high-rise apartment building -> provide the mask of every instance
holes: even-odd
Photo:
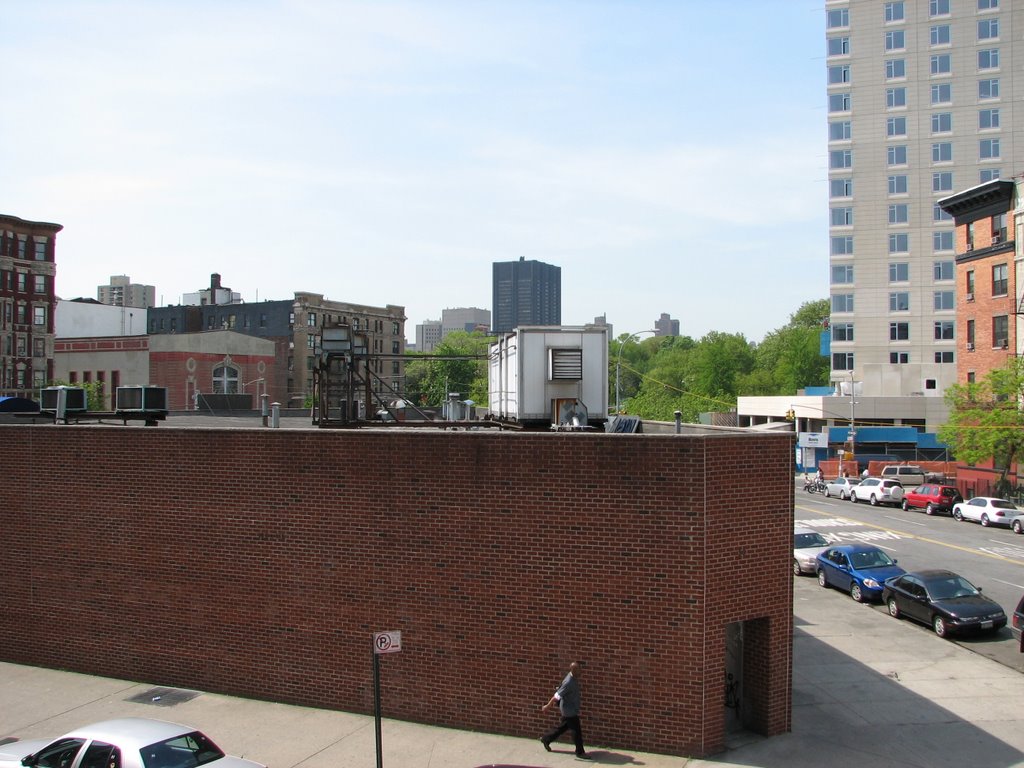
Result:
[[[156,305],[155,286],[136,284],[131,283],[130,277],[123,275],[110,276],[110,284],[103,286],[98,286],[97,298],[100,303],[114,306],[138,308],[148,308]]]
[[[493,331],[497,333],[508,332],[521,325],[561,325],[561,268],[533,260],[528,261],[521,257],[518,261],[493,263]]]
[[[956,191],[1019,173],[1024,146],[1013,134],[1015,105],[1024,97],[1024,76],[1014,74],[1024,61],[1024,3],[1007,0],[825,0],[826,46],[832,380],[861,380],[865,396],[938,395],[957,379],[955,244],[953,218],[936,203]]]

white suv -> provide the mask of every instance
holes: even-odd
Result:
[[[900,505],[904,494],[904,488],[898,480],[870,477],[864,479],[850,490],[850,500],[855,503],[861,501],[867,501],[873,506],[884,504]]]

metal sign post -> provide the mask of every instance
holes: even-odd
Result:
[[[381,706],[380,683],[380,671],[379,658],[381,654],[397,652],[401,651],[401,631],[392,631],[388,632],[377,632],[373,634],[373,675],[375,726],[376,754],[376,768],[382,768]]]

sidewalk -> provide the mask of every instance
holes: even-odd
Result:
[[[731,739],[729,751],[706,760],[631,752],[588,745],[596,764],[666,768],[725,766],[864,768],[903,766],[939,768],[1004,768],[1024,765],[1024,675],[941,639],[927,631],[817,589],[810,579],[796,579],[795,591],[793,733],[769,739],[740,733]],[[374,721],[372,717],[207,694],[161,689],[151,685],[0,663],[0,739],[56,736],[80,724],[121,716],[142,716],[196,724],[228,752],[257,760],[273,768],[373,768],[376,764]],[[548,768],[585,764],[574,760],[571,743],[558,744],[548,754],[537,740],[466,732],[387,720],[383,721],[383,765],[389,768],[472,768],[491,764]]]

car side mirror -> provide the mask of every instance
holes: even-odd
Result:
[[[35,758],[35,754],[30,754],[22,758],[21,764],[27,768],[28,768],[34,765]]]

